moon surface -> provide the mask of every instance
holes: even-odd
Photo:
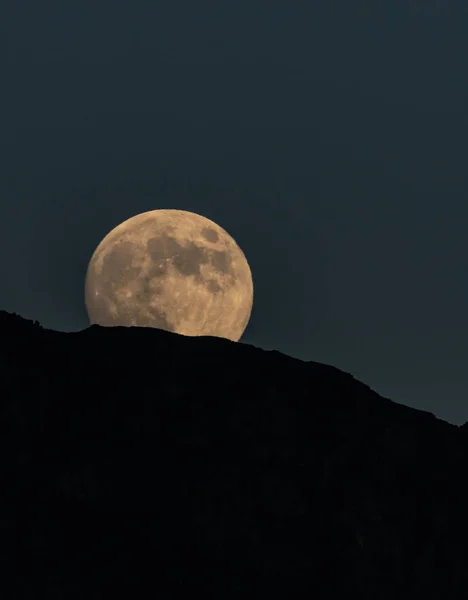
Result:
[[[85,302],[90,323],[106,326],[133,326],[158,328],[189,336],[216,336],[238,341],[242,335],[250,318],[253,302],[253,285],[251,271],[244,254],[232,237],[214,222],[197,214],[181,210],[165,209],[144,212],[125,221],[108,233],[95,250],[88,265],[85,286]]]

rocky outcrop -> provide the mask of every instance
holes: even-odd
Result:
[[[203,597],[244,598],[249,595],[284,598],[341,598],[365,600],[468,598],[466,486],[468,459],[468,429],[443,422],[429,413],[393,403],[339,369],[216,338],[190,338],[155,329],[93,326],[76,334],[44,330],[38,324],[4,312],[0,314],[0,476],[0,598],[83,599]]]

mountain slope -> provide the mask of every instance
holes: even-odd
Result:
[[[217,338],[190,338],[155,329],[93,326],[78,333],[53,332],[16,315],[0,312],[1,443],[0,464],[3,491],[0,500],[0,598],[59,598],[172,597],[191,594],[222,598],[241,598],[250,593],[267,597],[340,597],[367,599],[466,598],[468,594],[466,490],[464,482],[468,461],[467,428],[450,425],[427,413],[394,403],[340,370]]]

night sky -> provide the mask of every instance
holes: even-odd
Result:
[[[141,212],[161,208],[190,210],[213,220],[233,236],[247,256],[254,277],[255,299],[251,321],[241,341],[306,359],[331,364],[351,374],[391,400],[429,411],[457,425],[468,420],[468,298],[467,267],[468,3],[464,0],[239,0],[227,2],[200,0],[15,0],[0,15],[0,146],[1,308],[38,321],[47,328],[73,332],[89,326],[84,304],[84,280],[88,261],[99,242],[117,224]]]

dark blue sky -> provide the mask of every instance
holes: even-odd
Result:
[[[120,222],[140,212],[160,208],[177,208],[197,212],[217,222],[237,240],[251,264],[255,288],[255,307],[243,341],[305,359],[328,363],[351,373],[383,395],[459,424],[468,420],[467,170],[468,100],[468,3],[464,0],[282,0],[239,0],[228,2],[197,0],[80,0],[16,0],[0,16],[1,129],[0,144],[2,170],[0,179],[1,277],[0,308],[39,320],[44,327],[73,332],[88,326],[84,303],[84,278],[89,259],[100,240]]]

